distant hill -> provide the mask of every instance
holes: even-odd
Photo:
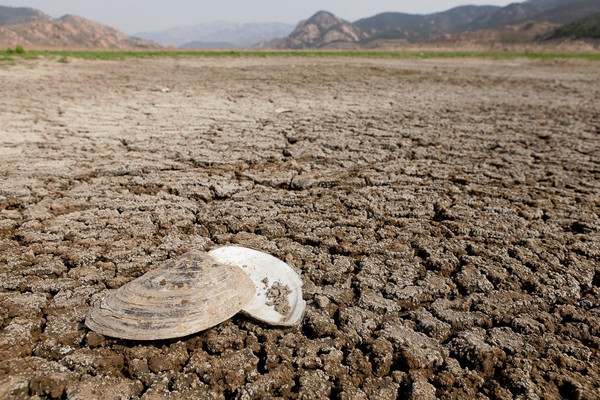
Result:
[[[193,47],[188,44],[192,43],[228,43],[235,47],[251,47],[261,42],[269,41],[289,34],[294,29],[294,25],[282,23],[231,23],[218,21],[215,22],[186,26],[177,27],[157,32],[144,32],[136,33],[135,36],[147,39],[152,40],[164,46]]]
[[[566,38],[571,38],[580,39],[585,38],[600,39],[600,13],[574,21],[557,28],[547,36],[547,39]]]
[[[0,6],[0,26],[17,24],[24,23],[32,21],[41,20],[51,20],[51,17],[38,10],[31,8],[16,7],[12,7]]]
[[[354,24],[367,33],[370,38],[405,39],[409,42],[416,42],[431,38],[440,35],[459,31],[460,28],[478,18],[492,13],[501,8],[494,6],[459,6],[443,12],[423,15],[415,14],[395,13],[389,12],[358,20]]]
[[[535,15],[530,18],[531,21],[544,21],[562,24],[569,23],[574,21],[600,12],[600,0],[573,0],[567,3]]]
[[[119,49],[132,48],[153,48],[160,47],[157,43],[147,40],[140,39],[129,36],[117,30],[78,16],[66,15],[56,20],[46,16],[42,13],[28,12],[29,18],[39,16],[37,18],[24,22],[0,26],[0,47],[13,47],[17,45],[28,47],[75,48]]]
[[[511,25],[490,29],[477,30],[477,31],[448,34],[436,37],[420,43],[429,46],[447,48],[470,48],[501,49],[506,48],[511,45],[535,44],[539,39],[560,25],[548,22],[528,22],[523,24]]]
[[[461,27],[460,31],[473,31],[483,29],[488,29],[517,24],[531,20],[536,16],[553,9],[574,2],[573,0],[530,0],[520,3],[512,3],[489,14],[480,17]],[[543,17],[542,19],[534,19],[537,21],[544,21]],[[592,0],[599,3],[599,0]]]
[[[266,44],[265,47],[280,49],[295,49],[333,47],[338,47],[360,42],[369,36],[357,26],[341,19],[326,11],[319,11],[308,19],[300,22],[291,34],[284,38],[275,40]]]
[[[240,47],[228,42],[213,42],[195,41],[185,43],[179,46],[179,48],[184,49],[235,49]]]

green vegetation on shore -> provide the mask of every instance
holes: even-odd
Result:
[[[24,50],[19,47],[21,51],[16,51],[16,49],[0,50],[0,61],[13,59],[13,57],[36,58],[40,57],[55,58],[64,62],[70,58],[97,60],[121,60],[135,58],[143,58],[166,57],[174,58],[187,57],[274,57],[349,57],[372,58],[472,58],[507,59],[519,58],[542,59],[571,58],[595,60],[600,60],[600,53],[562,53],[528,52],[474,51],[438,51],[400,50],[396,51],[386,50],[329,50],[325,51],[311,50],[285,50],[281,51],[267,50],[102,50],[98,51],[92,50]]]

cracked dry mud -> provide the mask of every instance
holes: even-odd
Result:
[[[600,391],[600,69],[595,61],[398,60],[273,58],[159,59],[108,62],[72,60],[67,64],[45,59],[0,64],[0,398],[59,398],[76,399],[277,398],[306,399],[597,398]],[[145,343],[112,339],[89,331],[82,322],[92,303],[171,256],[233,243],[262,250],[288,262],[303,277],[307,312],[300,328],[269,328],[240,315],[204,332],[178,340]]]

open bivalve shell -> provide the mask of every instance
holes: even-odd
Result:
[[[254,283],[255,287],[255,296],[242,308],[242,312],[247,314],[253,318],[272,325],[289,326],[299,324],[302,320],[306,304],[302,297],[302,288],[303,283],[299,275],[286,263],[268,254],[248,248],[233,246],[227,246],[212,250],[208,253],[221,263],[239,267],[247,273]]]
[[[181,337],[207,329],[228,319],[234,315],[252,299],[255,293],[255,285],[245,272],[238,267],[221,263],[206,253],[196,252],[189,252],[178,258],[167,262],[161,266],[126,284],[102,300],[88,315],[85,322],[89,328],[104,335],[126,339],[139,340],[154,340]]]

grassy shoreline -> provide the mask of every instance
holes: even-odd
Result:
[[[341,50],[337,51],[301,50],[283,50],[279,51],[273,50],[27,50],[23,52],[18,52],[12,49],[0,50],[0,61],[9,60],[16,58],[35,59],[40,57],[55,58],[63,62],[71,58],[94,60],[116,60],[163,57],[173,58],[188,57],[209,57],[214,58],[231,57],[235,58],[240,57],[317,57],[321,58],[330,57],[386,58],[392,59],[397,58],[403,59],[410,58],[424,59],[433,58],[474,58],[507,59],[521,58],[536,59],[577,59],[600,60],[600,53],[573,53],[486,51],[471,51],[401,50],[397,51],[383,50]]]

